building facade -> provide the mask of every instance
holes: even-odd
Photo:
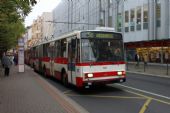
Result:
[[[35,20],[34,20],[32,25],[31,28],[30,27],[27,31],[29,40],[28,38],[28,46],[31,47],[39,42],[42,42],[43,40],[47,40],[53,37],[53,23],[50,22],[53,20],[52,13],[50,12],[43,12],[41,16],[40,16]],[[29,35],[30,34],[32,35]]]
[[[170,1],[168,0],[126,0],[124,3],[124,37],[125,45],[127,52],[127,58],[128,60],[133,61],[134,60],[134,56],[137,52],[140,56],[140,60],[143,61],[145,54],[148,58],[149,62],[151,62],[166,63],[170,61],[170,47],[169,49],[170,43],[170,14],[170,8],[169,10]]]
[[[147,55],[149,62],[154,62],[163,63],[170,62],[170,16],[170,0],[62,0],[60,4],[53,10],[54,36],[56,37],[71,31],[76,30],[81,30],[94,29],[99,26],[114,27],[118,32],[122,32],[124,39],[126,51],[126,56],[128,61],[133,61],[136,53],[140,54],[140,60],[143,61],[143,55]]]
[[[113,9],[115,9],[114,0],[62,0],[58,6],[53,10],[54,30],[54,36],[56,37],[66,33],[70,32],[74,30],[81,30],[94,29],[97,27],[101,26],[114,27],[115,25],[114,21],[116,20],[115,14],[116,10]]]

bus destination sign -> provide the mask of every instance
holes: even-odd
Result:
[[[82,38],[114,38],[115,39],[119,37],[120,39],[121,35],[116,33],[100,32],[101,33],[95,32],[82,32],[82,36],[81,34]]]

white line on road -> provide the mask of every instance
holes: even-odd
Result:
[[[163,98],[168,99],[170,100],[170,97],[165,96],[158,94],[150,92],[143,90],[135,88],[128,86],[120,84],[115,84],[117,85],[131,89],[139,91],[145,93],[149,94]]]

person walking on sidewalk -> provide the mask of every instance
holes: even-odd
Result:
[[[6,56],[5,52],[2,58],[2,65],[5,69],[5,73],[4,71],[5,75],[5,76],[9,76],[10,69],[11,65],[11,62],[8,56]]]
[[[139,66],[139,61],[140,59],[138,54],[136,52],[135,56],[136,66]]]

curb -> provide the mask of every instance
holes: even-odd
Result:
[[[170,76],[160,75],[156,75],[147,73],[135,72],[131,71],[127,71],[127,73],[131,73],[143,75],[150,76],[159,77],[166,78],[170,78]]]

